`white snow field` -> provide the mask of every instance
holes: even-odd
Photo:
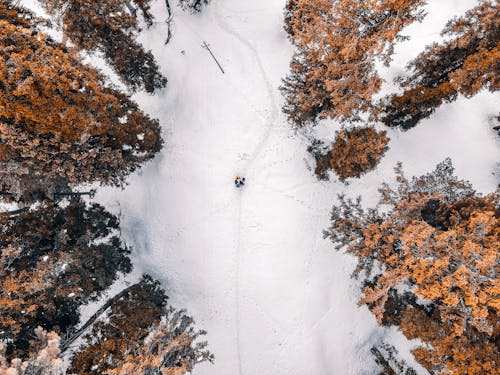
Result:
[[[281,112],[282,99],[278,89],[281,78],[286,75],[293,50],[283,30],[283,8],[286,0],[213,0],[201,15],[191,15],[175,8],[173,38],[167,46],[163,45],[166,33],[164,0],[157,0],[153,7],[158,23],[141,34],[141,41],[153,51],[169,81],[168,87],[156,95],[139,94],[134,97],[145,111],[158,118],[162,125],[165,148],[159,156],[131,178],[125,190],[102,188],[96,198],[114,212],[121,212],[122,234],[133,247],[136,270],[150,273],[163,282],[173,306],[186,308],[199,327],[208,331],[206,338],[215,357],[215,364],[202,364],[193,371],[195,375],[271,375],[376,374],[376,366],[369,352],[372,345],[383,338],[397,346],[406,358],[412,346],[396,330],[379,328],[366,307],[357,307],[358,283],[349,277],[355,263],[351,257],[337,252],[321,233],[329,224],[329,212],[339,192],[353,196],[362,194],[367,204],[374,204],[377,197],[376,189],[383,180],[392,180],[392,169],[397,161],[402,161],[409,176],[429,171],[447,156],[452,156],[459,177],[470,179],[479,191],[493,191],[499,178],[493,174],[500,156],[497,138],[488,126],[488,115],[498,113],[498,97],[484,92],[470,100],[461,99],[438,110],[434,116],[409,132],[390,131],[390,150],[376,170],[346,185],[334,178],[329,182],[318,182],[309,168],[314,162],[306,151],[308,144],[305,136],[292,130]],[[439,33],[447,19],[476,5],[472,0],[429,0],[429,15],[423,24],[409,27],[410,40],[397,47],[393,66],[381,73],[389,80],[428,43],[439,38]],[[321,137],[331,140],[336,126],[326,121],[314,130]],[[224,70],[224,75],[208,52],[201,47],[202,41],[208,42]],[[238,174],[247,177],[247,185],[241,189],[234,188],[233,179]]]

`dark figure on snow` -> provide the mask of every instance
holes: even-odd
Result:
[[[236,177],[234,182],[236,187],[238,188],[244,186],[245,182],[245,178],[244,177],[236,176]]]

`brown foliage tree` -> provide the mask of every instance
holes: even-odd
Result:
[[[177,375],[184,374],[191,370],[196,363],[208,360],[212,361],[212,357],[205,349],[206,343],[193,343],[197,338],[205,332],[196,332],[192,326],[192,319],[186,316],[183,311],[176,311],[167,306],[167,298],[157,282],[146,276],[140,282],[129,288],[127,294],[111,305],[108,320],[97,322],[87,337],[88,342],[73,359],[71,365],[72,370],[82,375],[87,374],[118,374],[123,375],[144,373],[153,374]]]
[[[357,118],[359,113],[370,109],[372,95],[378,91],[381,85],[381,80],[374,67],[377,58],[389,63],[394,43],[405,38],[400,33],[405,26],[423,18],[422,7],[424,0],[384,0],[380,1],[330,0],[288,0],[285,12],[285,28],[298,50],[291,61],[291,73],[284,81],[282,91],[286,100],[284,111],[295,125],[300,126],[306,123],[330,117],[342,120]]]
[[[135,370],[146,369],[152,374],[183,374],[191,371],[197,363],[213,359],[205,349],[206,343],[196,341],[204,332],[196,331],[192,325],[193,321],[181,311],[176,311],[166,305],[167,298],[157,282],[146,276],[141,282],[126,289],[106,303],[100,313],[110,309],[109,322],[91,320],[81,332],[74,329],[79,320],[78,308],[83,304],[95,299],[115,281],[118,272],[128,273],[131,268],[128,250],[118,238],[119,222],[99,205],[86,206],[80,201],[75,200],[63,208],[50,202],[33,211],[26,210],[17,214],[0,216],[1,231],[0,236],[0,340],[8,344],[0,350],[0,375],[3,368],[33,365],[40,363],[40,355],[36,356],[31,351],[33,332],[40,326],[71,338],[91,327],[91,331],[73,362],[74,373],[83,374],[109,373],[126,374],[136,374]],[[52,375],[59,374],[59,368],[47,366],[40,374]],[[59,354],[59,340],[54,355],[51,361],[56,361]],[[67,349],[66,340],[61,345],[62,351]],[[34,374],[28,371],[19,374]],[[24,358],[24,362],[14,357]]]
[[[483,0],[478,6],[467,12],[465,16],[451,20],[441,34],[451,39],[441,44],[436,43],[430,46],[413,61],[408,66],[413,70],[413,74],[406,78],[399,78],[400,85],[406,90],[401,94],[392,95],[382,100],[379,104],[378,117],[388,126],[400,127],[405,130],[413,127],[421,120],[428,117],[444,102],[453,102],[459,94],[469,97],[474,95],[484,87],[493,92],[500,89],[500,19],[498,15],[500,11],[500,2]]]
[[[128,348],[123,362],[119,363],[118,367],[107,371],[106,374],[113,375],[144,374],[180,375],[190,373],[196,364],[206,361],[212,361],[214,357],[205,350],[206,342],[194,342],[203,332],[196,332],[192,326],[192,319],[186,316],[183,311],[176,311],[171,309],[167,311],[167,315],[163,317],[161,322],[152,326],[148,335],[143,341],[139,348],[133,347]]]
[[[414,353],[418,361],[431,372],[441,374],[493,374],[500,364],[500,356],[495,343],[499,339],[500,327],[498,316],[500,305],[499,263],[498,250],[500,242],[500,215],[498,211],[500,193],[494,193],[483,197],[476,193],[469,184],[454,177],[449,158],[432,173],[410,181],[405,178],[399,165],[397,172],[399,186],[395,190],[385,183],[382,187],[380,204],[389,206],[389,212],[380,213],[372,209],[364,212],[359,201],[341,199],[340,205],[332,210],[332,225],[326,234],[340,247],[344,246],[359,259],[357,273],[365,271],[366,280],[361,303],[367,305],[382,324],[397,324],[408,338],[418,338],[431,346],[418,348]]]
[[[131,266],[128,256],[129,251],[122,243],[118,235],[119,224],[117,218],[107,212],[100,206],[96,204],[87,207],[83,202],[76,200],[63,208],[49,202],[36,209],[26,211],[14,216],[0,215],[1,230],[0,238],[0,339],[8,341],[8,355],[24,356],[29,346],[30,336],[37,325],[64,334],[79,321],[78,306],[95,298],[115,281],[118,272],[130,272]]]
[[[158,122],[149,118],[126,96],[104,85],[103,76],[95,70],[82,64],[76,55],[39,32],[23,11],[3,2],[0,7],[0,111],[0,191],[10,193],[13,199],[31,201],[41,197],[51,196],[55,190],[65,190],[67,186],[93,181],[120,186],[127,175],[139,167],[141,163],[151,159],[161,148],[162,144]]]
[[[387,145],[389,141],[385,131],[377,132],[375,128],[371,127],[355,128],[349,130],[343,130],[336,133],[336,138],[331,150],[318,161],[315,173],[321,178],[327,178],[326,172],[330,169],[333,169],[341,181],[351,177],[359,177],[363,174],[374,169],[388,149]]]
[[[76,46],[81,49],[102,51],[105,57],[125,84],[135,91],[142,88],[151,93],[156,89],[166,87],[167,79],[161,74],[158,66],[151,52],[145,51],[141,45],[137,43],[135,34],[139,29],[138,9],[148,25],[152,25],[152,16],[149,10],[149,0],[48,0],[43,2],[48,12],[52,14],[63,24],[65,36],[69,37]]]

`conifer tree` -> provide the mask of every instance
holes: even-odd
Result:
[[[326,178],[326,172],[332,168],[339,177],[341,181],[351,177],[359,177],[363,174],[374,169],[388,149],[387,145],[389,141],[385,131],[378,132],[374,127],[366,127],[364,128],[355,128],[341,131],[336,133],[336,137],[331,150],[324,155],[318,162],[315,172],[321,178]]]
[[[173,375],[189,373],[197,363],[205,361],[212,361],[212,356],[205,348],[207,344],[203,342],[193,343],[197,338],[205,333],[194,330],[192,319],[185,315],[184,311],[176,311],[167,305],[167,298],[160,288],[159,283],[148,276],[144,276],[140,282],[128,288],[126,294],[112,304],[109,311],[107,320],[95,323],[92,329],[86,337],[87,343],[83,345],[72,360],[70,372],[76,372],[81,375],[98,373],[123,375],[144,373]]]
[[[409,339],[419,338],[426,344],[414,350],[415,358],[433,374],[493,374],[500,365],[500,357],[496,344],[500,331],[498,316],[500,307],[499,260],[498,247],[500,240],[499,192],[483,196],[474,191],[468,182],[459,180],[453,174],[453,168],[449,159],[439,165],[434,172],[410,181],[405,178],[399,165],[397,169],[398,186],[394,189],[385,183],[382,187],[380,204],[389,207],[384,213],[374,209],[361,209],[360,200],[354,201],[340,197],[340,204],[334,207],[332,213],[332,225],[326,233],[338,248],[344,247],[358,258],[358,267],[354,275],[364,275],[365,279],[361,304],[366,304],[381,323],[387,325],[398,325]]]
[[[5,198],[30,202],[38,199],[53,198],[54,192],[67,190],[70,185],[96,181],[105,184],[120,186],[127,175],[151,158],[161,149],[162,143],[158,122],[149,118],[124,94],[105,86],[103,77],[98,71],[82,64],[77,55],[38,31],[34,21],[27,19],[28,13],[7,3],[1,3],[0,8],[0,101],[0,190]]]
[[[318,119],[335,118],[342,120],[350,120],[357,119],[359,114],[372,108],[371,99],[381,86],[381,79],[374,68],[376,59],[389,63],[394,43],[405,38],[401,35],[401,31],[407,24],[423,19],[422,6],[425,0],[384,0],[380,1],[330,0],[288,0],[285,12],[285,28],[297,49],[291,63],[291,73],[284,81],[282,91],[286,100],[284,111],[295,125],[300,126]]]
[[[136,35],[139,30],[139,15],[141,15],[147,24],[152,25],[153,17],[150,11],[150,0],[47,0],[42,3],[49,13],[55,16],[62,24],[64,34],[80,49],[102,52],[104,56],[124,83],[134,90],[144,89],[150,93],[166,86],[167,80],[161,73],[152,53],[145,50],[136,40]]]
[[[406,130],[412,128],[421,120],[429,117],[441,104],[454,101],[460,93],[469,98],[484,88],[492,92],[500,90],[500,16],[500,2],[482,0],[478,6],[467,12],[465,16],[450,20],[441,34],[449,39],[441,44],[435,43],[429,47],[407,66],[413,71],[409,77],[399,77],[399,84],[406,90],[401,94],[395,94],[383,99],[379,105],[378,116],[386,125]]]
[[[113,283],[119,272],[128,273],[131,268],[128,249],[119,238],[119,223],[116,217],[105,211],[103,207],[96,204],[87,206],[81,200],[76,199],[64,207],[48,202],[33,210],[27,210],[15,215],[4,214],[0,216],[1,231],[0,238],[0,339],[8,342],[9,352],[22,357],[26,353],[32,332],[38,326],[63,334],[72,328],[79,320],[78,307],[96,297]]]
[[[27,369],[45,366],[40,374],[60,375],[60,353],[68,348],[73,339],[88,331],[87,337],[72,361],[73,370],[68,373],[83,374],[107,373],[112,374],[133,374],[140,370],[161,374],[184,374],[191,371],[198,362],[212,361],[212,355],[205,349],[206,343],[197,341],[204,332],[195,330],[191,318],[167,305],[167,299],[158,282],[148,276],[109,299],[98,314],[82,324],[83,330],[75,328],[79,321],[79,307],[95,299],[116,280],[118,272],[127,273],[131,270],[128,248],[120,241],[118,219],[96,204],[88,206],[75,198],[68,204],[62,205],[46,202],[36,209],[14,214],[0,215],[2,230],[0,234],[0,342],[7,343],[0,346],[0,375],[12,368],[19,369],[19,374],[32,375]],[[42,357],[33,350],[32,334],[41,330],[42,326],[57,343],[49,345],[52,349]],[[107,310],[110,316],[107,322],[97,319]],[[59,343],[59,336],[68,337],[63,342]]]

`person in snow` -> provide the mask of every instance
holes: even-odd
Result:
[[[236,187],[238,188],[244,186],[245,182],[245,178],[244,177],[236,176],[236,177],[234,182]]]

